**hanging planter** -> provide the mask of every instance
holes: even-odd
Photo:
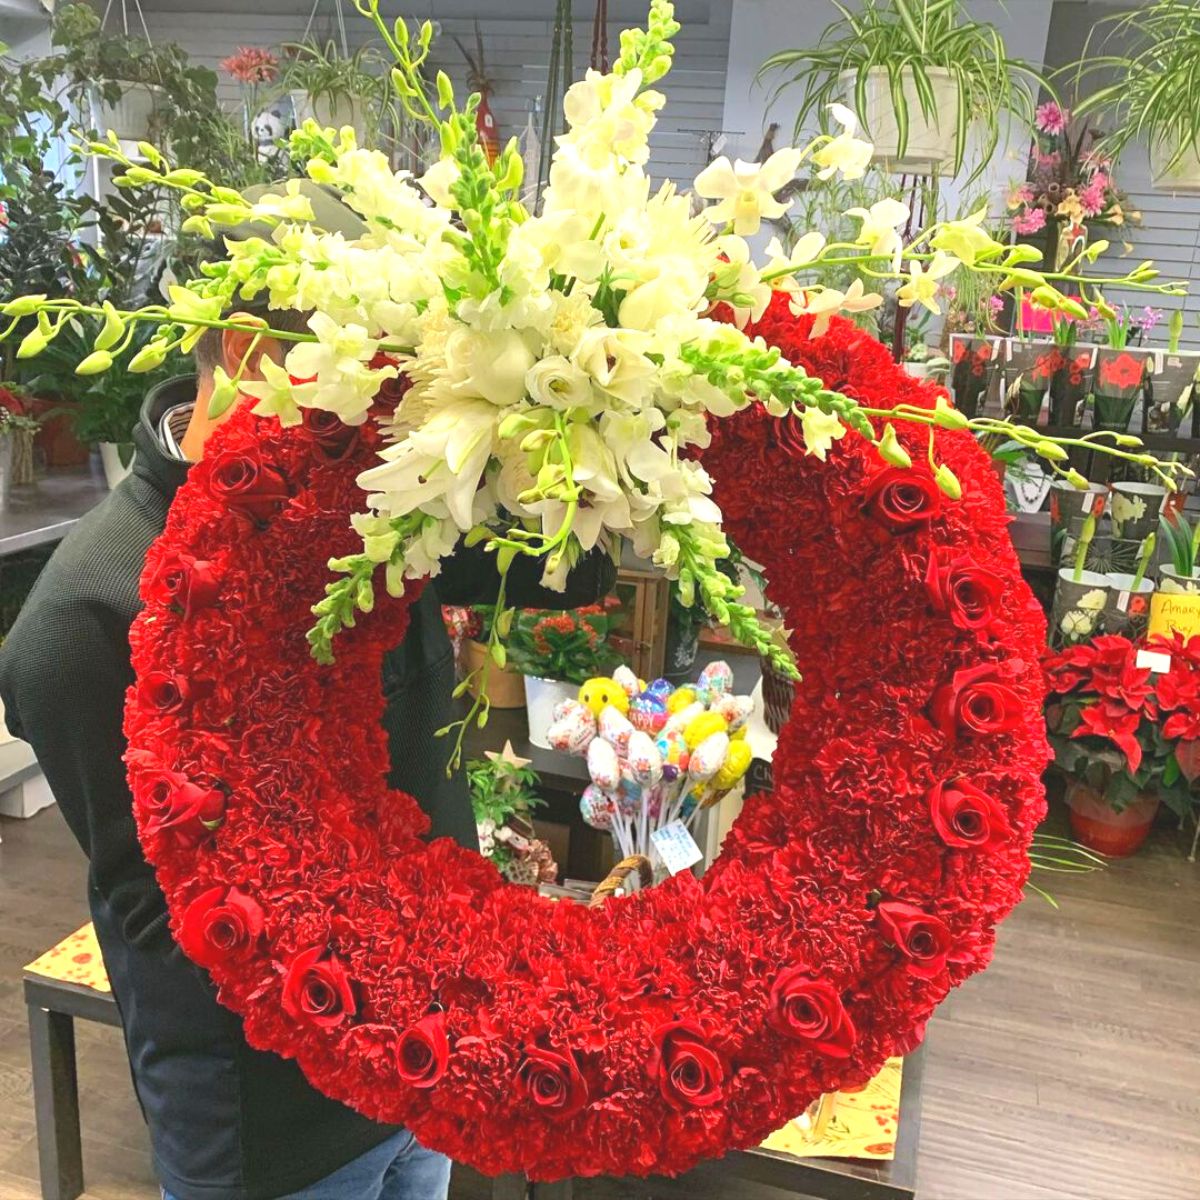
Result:
[[[865,102],[857,110],[874,145],[873,159],[896,173],[953,175],[959,122],[959,93],[953,74],[946,68],[930,67],[925,71],[933,99],[932,111],[927,115],[922,108],[920,94],[911,69],[904,69],[899,76],[906,113],[898,113],[892,90],[892,80],[887,67],[873,67],[866,72]],[[845,70],[840,77],[845,97],[855,97],[857,73]],[[907,122],[907,137],[901,132]]]
[[[1058,357],[1055,370],[1050,381],[1050,423],[1052,427],[1065,428],[1077,428],[1081,426],[1084,406],[1089,389],[1096,350],[1094,346],[1058,347]]]
[[[1200,157],[1194,144],[1185,145],[1182,150],[1161,142],[1151,144],[1150,153],[1152,184],[1156,189],[1172,192],[1200,193]]]
[[[166,96],[163,89],[151,84],[136,82],[120,82],[120,97],[114,100],[106,99],[97,88],[92,91],[92,120],[97,130],[106,133],[111,129],[121,142],[134,144],[151,139],[156,135],[157,113],[165,107]]]
[[[982,412],[992,381],[999,371],[1001,342],[997,339],[954,333],[951,337],[951,385],[955,406],[969,419]]]
[[[1147,376],[1144,390],[1143,429],[1149,433],[1176,434],[1181,427],[1188,428],[1193,419],[1195,379],[1200,369],[1200,353],[1178,351],[1155,353],[1153,369]]]
[[[1127,431],[1149,365],[1153,360],[1153,356],[1139,351],[1101,347],[1097,352],[1093,389],[1094,399],[1093,429],[1123,433]]]

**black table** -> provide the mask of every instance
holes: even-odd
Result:
[[[796,1158],[781,1152],[759,1149],[732,1152],[724,1158],[701,1166],[676,1180],[676,1188],[695,1182],[697,1194],[739,1197],[738,1182],[761,1184],[815,1200],[914,1200],[916,1189],[925,1051],[921,1046],[904,1060],[895,1157],[890,1161],[823,1158]],[[494,1181],[491,1200],[573,1200],[573,1182],[568,1180],[550,1184],[528,1184],[517,1176],[506,1176]],[[654,1195],[654,1181],[621,1180],[621,1195]]]

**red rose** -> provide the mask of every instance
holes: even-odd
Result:
[[[157,834],[169,829],[186,835],[199,836],[203,829],[214,829],[223,817],[226,801],[225,794],[219,788],[194,782],[181,772],[161,771],[154,776],[140,794],[139,805],[146,834]]]
[[[449,1046],[445,1026],[445,1014],[437,1011],[401,1033],[397,1048],[398,1075],[407,1083],[418,1088],[428,1088],[436,1084],[446,1072],[449,1054]]]
[[[721,1100],[725,1069],[719,1056],[708,1044],[703,1031],[695,1022],[683,1020],[664,1023],[653,1034],[656,1056],[653,1064],[658,1077],[660,1093],[669,1105],[678,1110],[713,1105]]]
[[[931,605],[935,611],[947,614],[956,627],[968,630],[986,629],[994,620],[1003,595],[1003,583],[999,577],[974,562],[969,555],[961,555],[946,563],[940,561],[935,550],[929,557],[925,579]]]
[[[216,886],[200,894],[187,906],[180,931],[179,944],[193,962],[206,968],[245,957],[254,947],[263,930],[265,917],[258,903],[235,888]]]
[[[816,978],[804,967],[789,967],[780,972],[772,986],[767,1021],[771,1028],[783,1036],[808,1042],[819,1052],[838,1058],[848,1057],[857,1038],[856,1030],[837,990],[827,981]]]
[[[865,506],[872,517],[896,532],[906,531],[920,525],[928,524],[940,511],[942,502],[940,489],[929,474],[918,468],[887,467],[877,471],[867,484],[865,494]]]
[[[339,959],[326,951],[325,947],[316,946],[297,954],[287,967],[283,986],[282,1005],[285,1012],[294,1019],[324,1028],[333,1028],[357,1011],[351,980]]]
[[[208,491],[213,498],[257,521],[264,521],[276,512],[288,501],[290,495],[286,481],[278,469],[262,460],[256,452],[249,450],[224,450],[214,457],[207,479]]]
[[[360,432],[357,427],[345,424],[335,413],[318,409],[304,409],[303,414],[303,423],[322,457],[329,462],[338,462],[347,457],[357,446]]]
[[[172,551],[161,558],[147,586],[147,599],[181,610],[186,620],[190,619],[194,613],[215,603],[221,587],[212,563],[182,552]]]
[[[172,672],[154,671],[145,674],[138,682],[138,702],[144,707],[154,709],[161,713],[178,713],[184,710],[193,698],[193,691],[190,680],[184,675]]]
[[[886,937],[907,958],[910,973],[922,979],[932,979],[944,969],[952,944],[951,932],[942,921],[926,913],[915,905],[897,901],[881,902],[876,911]]]
[[[999,848],[1012,833],[1007,813],[998,801],[970,783],[961,780],[953,783],[940,782],[931,789],[927,798],[933,823],[940,838],[949,846],[989,851]]]
[[[951,682],[942,686],[935,692],[931,705],[932,719],[942,732],[952,738],[959,734],[974,736],[1009,732],[1020,727],[1024,721],[1020,697],[1009,685],[1000,681],[996,664],[987,663],[957,670]]]
[[[530,1100],[547,1115],[557,1118],[568,1118],[588,1103],[588,1086],[579,1069],[573,1053],[569,1050],[564,1054],[537,1047],[528,1047],[518,1071],[518,1079]]]

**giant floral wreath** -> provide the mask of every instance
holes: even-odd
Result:
[[[381,656],[403,636],[411,597],[381,599],[371,617],[343,635],[333,668],[311,660],[302,634],[331,549],[353,546],[344,515],[358,500],[356,475],[374,461],[374,425],[351,428],[317,411],[290,429],[242,410],[218,431],[173,504],[164,534],[149,552],[132,642],[137,679],[127,705],[128,764],[140,837],[168,900],[173,931],[189,956],[210,971],[222,1002],[242,1016],[250,1044],[295,1059],[316,1087],[374,1119],[405,1124],[427,1145],[488,1173],[525,1171],[532,1177],[684,1171],[702,1158],[756,1143],[823,1091],[866,1080],[890,1054],[914,1047],[934,1006],[990,958],[994,926],[1020,898],[1031,834],[1043,812],[1042,615],[1017,570],[996,475],[969,432],[938,430],[937,453],[962,483],[961,501],[945,500],[926,467],[888,467],[866,439],[844,438],[823,462],[804,454],[793,425],[753,405],[720,425],[704,458],[732,536],[766,569],[803,677],[774,761],[775,791],[750,797],[717,861],[700,881],[687,874],[597,909],[549,901],[503,880],[482,858],[445,840],[422,842],[427,821],[411,796],[388,789],[379,674]],[[932,406],[938,392],[901,372],[880,345],[839,317],[821,338],[778,297],[755,330],[831,388],[861,401]],[[906,425],[899,439],[920,459],[928,434]]]

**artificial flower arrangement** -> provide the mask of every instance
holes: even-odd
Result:
[[[143,321],[158,331],[129,369],[150,368],[209,328],[242,328],[292,344],[282,368],[263,361],[264,382],[218,374],[214,412],[241,402],[192,468],[146,561],[125,727],[134,816],[182,946],[244,1020],[249,1043],[294,1058],[319,1089],[489,1173],[524,1171],[531,1177],[670,1172],[759,1140],[823,1091],[861,1081],[919,1041],[930,1011],[990,957],[995,925],[1019,898],[1032,832],[1044,811],[1043,618],[1019,571],[995,474],[971,432],[1008,433],[1075,485],[1067,448],[1084,444],[1174,478],[1126,433],[1051,439],[1031,428],[961,414],[841,315],[879,303],[860,281],[842,290],[804,282],[811,265],[849,259],[864,278],[898,282],[900,304],[937,306],[941,281],[966,266],[1057,311],[1079,306],[1059,290],[1115,284],[1172,292],[1148,264],[1114,278],[1032,270],[1037,251],[995,243],[976,216],[899,236],[894,208],[864,207],[853,243],[805,235],[786,258],[755,267],[744,239],[778,208],[777,185],[807,161],[821,174],[861,172],[871,155],[847,109],[834,112],[843,131],[755,165],[714,162],[696,183],[712,204],[697,216],[669,184],[652,193],[644,166],[676,25],[668,0],[653,0],[647,29],[626,31],[613,71],[573,85],[541,212],[520,206],[521,160],[511,144],[491,163],[477,141],[473,99],[460,108],[444,75],[430,97],[419,77],[433,31],[384,22],[376,0],[357,0],[397,59],[393,82],[409,113],[436,128],[444,155],[416,186],[346,134],[307,126],[292,143],[313,179],[339,190],[368,226],[356,240],[322,232],[297,188],[251,201],[146,148],[136,164],[109,141],[93,148],[124,165],[123,182],[177,190],[197,232],[267,220],[272,234],[241,241],[163,305],[131,312],[97,306],[104,325],[82,374],[107,370]],[[414,798],[388,788],[380,661],[406,630],[410,600],[460,539],[490,548],[501,583],[490,658],[503,665],[514,614],[503,595],[516,556],[543,559],[546,583],[559,586],[582,552],[627,541],[678,580],[680,596],[800,678],[774,761],[774,791],[752,796],[703,879],[684,871],[629,898],[588,909],[509,885],[476,852],[435,839]],[[729,554],[728,534],[764,570],[790,636],[776,643],[717,564]],[[47,346],[82,307],[69,299],[25,296],[3,307],[27,357]],[[225,313],[264,291],[275,308],[312,312],[307,333],[283,332]],[[331,556],[336,577],[304,634]]]
[[[545,803],[536,790],[540,782],[537,773],[506,744],[503,752],[486,752],[485,758],[468,762],[465,767],[479,838],[481,855],[488,860],[511,882],[529,886],[556,882],[558,869],[549,846],[536,835],[532,821],[533,811]]]
[[[1127,199],[1114,182],[1112,160],[1094,148],[1098,133],[1085,122],[1073,121],[1070,112],[1051,99],[1036,108],[1034,127],[1035,133],[1028,180],[1010,187],[1008,202],[1012,231],[1020,237],[1040,232],[1053,222],[1063,222],[1070,240],[1076,231],[1092,225],[1120,227],[1140,220],[1140,212],[1127,210]]]

